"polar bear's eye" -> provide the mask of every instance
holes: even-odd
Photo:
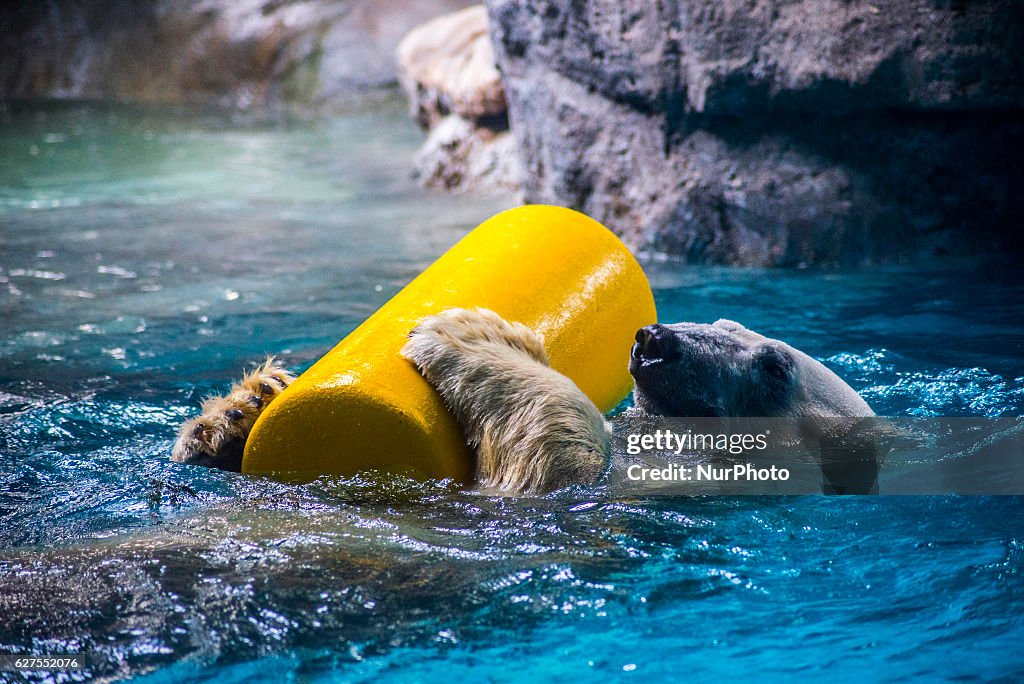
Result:
[[[787,353],[771,345],[762,347],[758,354],[758,365],[761,371],[767,379],[777,382],[786,382],[789,377],[793,362]]]

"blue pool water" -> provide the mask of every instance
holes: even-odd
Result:
[[[1024,503],[1016,497],[742,498],[614,498],[597,486],[536,498],[489,498],[444,482],[417,483],[393,478],[322,479],[302,487],[175,464],[167,459],[177,423],[195,412],[203,395],[224,390],[247,364],[273,352],[298,371],[310,364],[475,224],[516,200],[444,195],[417,190],[407,173],[420,136],[397,103],[386,102],[329,120],[245,117],[217,112],[86,105],[17,104],[0,107],[0,653],[89,653],[89,672],[49,676],[58,682],[93,676],[161,681],[338,681],[730,680],[743,676],[769,681],[1024,678]],[[1024,416],[1024,282],[1012,267],[966,264],[840,272],[717,269],[648,258],[646,263],[663,321],[732,318],[822,358],[885,415]]]

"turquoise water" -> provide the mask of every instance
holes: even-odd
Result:
[[[246,364],[273,352],[301,371],[474,225],[515,200],[428,194],[409,181],[410,158],[421,138],[396,102],[327,120],[245,117],[220,112],[75,105],[16,104],[0,112],[0,653],[89,653],[92,675],[160,681],[516,681],[548,678],[713,681],[744,676],[767,680],[1020,679],[1024,671],[1024,501],[1011,497],[755,498],[612,498],[599,487],[519,499],[481,497],[447,482],[416,483],[400,479],[323,479],[302,487],[174,464],[167,459],[177,422],[194,413],[203,395],[224,390]],[[1012,267],[964,264],[849,272],[718,269],[647,260],[662,320],[712,321],[723,316],[789,342],[831,365],[883,415],[1024,416],[1024,283]]]

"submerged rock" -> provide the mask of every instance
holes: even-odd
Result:
[[[239,107],[281,103],[319,106],[344,104],[355,94],[393,87],[396,81],[395,45],[408,30],[432,17],[469,5],[471,0],[240,0],[106,0],[88,3],[56,0],[50,2],[8,3],[0,7],[4,39],[0,43],[0,97],[66,97],[178,103],[213,103]]]
[[[414,174],[423,186],[456,191],[517,191],[520,186],[520,167],[515,142],[508,130],[507,105],[488,32],[486,7],[480,5],[436,18],[409,32],[398,45],[399,80],[408,97],[412,116],[430,134],[414,161]]]
[[[996,244],[1022,246],[1017,224],[1024,207],[1019,188],[1024,177],[1016,152],[1024,141],[1024,15],[1013,0],[946,1],[912,0],[874,4],[860,0],[761,2],[691,0],[651,3],[634,0],[488,0],[492,34],[522,158],[527,201],[572,205],[603,222],[637,248],[681,254],[694,261],[768,265],[886,261],[926,251],[984,251]]]

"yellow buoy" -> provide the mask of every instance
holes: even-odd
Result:
[[[633,384],[627,369],[630,349],[637,329],[657,321],[652,292],[642,269],[625,246],[608,229],[580,213],[562,207],[531,205],[505,211],[480,224],[304,373],[267,408],[257,421],[245,447],[242,471],[248,473],[354,474],[366,470],[402,472],[421,478],[449,478],[469,482],[474,472],[473,456],[439,396],[400,352],[410,330],[424,317],[454,307],[486,307],[543,335],[552,366],[572,379],[602,411],[609,411],[628,394]]]

